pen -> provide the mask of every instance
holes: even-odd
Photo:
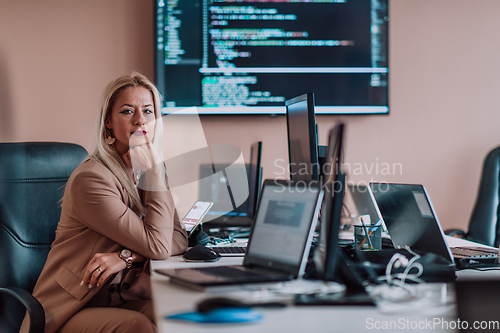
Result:
[[[369,235],[366,225],[364,222],[363,217],[360,217],[360,221],[363,227],[365,234],[365,235]],[[369,243],[370,249],[373,249],[373,245],[370,238],[367,236],[365,236],[365,238],[360,245],[362,245],[367,238]],[[360,248],[359,246],[358,249]]]
[[[381,224],[382,222],[382,220],[380,219],[375,223],[368,233],[366,231],[366,226],[364,223],[362,218],[361,217],[361,221],[363,225],[365,232],[366,236],[364,238],[360,243],[357,248],[358,251],[367,239],[368,241],[371,249],[373,249],[373,245],[369,237]]]

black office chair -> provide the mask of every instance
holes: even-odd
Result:
[[[0,333],[18,332],[26,311],[30,313],[30,332],[43,332],[45,324],[44,310],[40,304],[31,294],[40,273],[45,263],[47,255],[54,238],[61,211],[60,203],[66,182],[73,171],[87,155],[87,151],[79,145],[67,143],[43,142],[31,142],[27,143],[0,143]]]
[[[458,235],[469,240],[491,246],[498,247],[500,244],[500,154],[500,147],[496,147],[486,156],[483,167],[477,197],[471,216],[467,232],[457,229],[446,230],[445,233],[452,236]]]

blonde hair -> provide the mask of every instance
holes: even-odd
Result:
[[[118,96],[122,91],[130,87],[143,87],[149,90],[152,94],[154,105],[155,118],[156,118],[154,135],[152,142],[157,149],[161,159],[162,147],[162,140],[163,128],[161,118],[161,96],[155,85],[145,76],[139,73],[135,72],[129,75],[123,75],[110,82],[107,86],[102,96],[97,122],[96,139],[96,148],[89,158],[94,158],[108,168],[118,179],[121,184],[128,192],[129,202],[129,207],[140,216],[144,216],[144,208],[127,166],[116,150],[114,145],[106,144],[106,139],[110,133],[106,126],[106,122],[111,115],[111,111]]]

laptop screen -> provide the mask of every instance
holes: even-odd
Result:
[[[256,261],[260,263],[267,262],[268,267],[270,262],[276,262],[298,267],[302,261],[308,245],[310,245],[311,232],[315,226],[319,209],[319,201],[322,191],[318,182],[292,182],[273,180],[266,180],[263,189],[249,244],[247,248],[247,255],[245,260]]]
[[[355,204],[357,210],[359,215],[370,215],[370,224],[375,224],[381,218],[373,201],[371,192],[368,186],[362,185],[353,185],[349,184],[347,187]]]
[[[424,187],[422,185],[406,184],[370,183],[373,194],[390,235],[393,243],[396,248],[403,248],[408,246],[413,250],[433,253],[441,256],[453,263],[453,258],[444,238],[444,234],[438,221]]]

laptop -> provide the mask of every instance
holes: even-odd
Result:
[[[243,265],[172,269],[159,269],[155,271],[170,277],[170,281],[200,290],[210,287],[240,284],[286,281],[300,277],[304,274],[323,196],[323,190],[318,182],[274,180],[265,180],[245,255]]]
[[[376,224],[380,219],[382,222],[382,227],[384,232],[387,232],[387,227],[386,229],[385,223],[378,207],[373,196],[373,194],[370,187],[366,185],[358,185],[348,184],[347,187],[348,192],[350,193],[356,207],[359,216],[364,215],[369,215],[370,217],[371,224]]]
[[[205,226],[222,227],[228,227],[247,226],[251,227],[256,208],[261,187],[263,169],[261,166],[262,142],[259,141],[252,144],[250,148],[250,164],[245,164],[248,180],[248,197],[242,204],[237,207],[235,205],[235,199],[233,194],[234,188],[230,188],[227,177],[226,165],[204,165],[200,165],[200,181],[199,196],[209,201],[214,202],[214,207],[207,215]],[[219,176],[213,175],[214,171],[218,171]]]
[[[408,247],[413,250],[433,253],[446,259],[458,269],[498,266],[498,250],[481,247],[449,247],[445,239],[444,234],[427,192],[424,186],[415,184],[370,183],[371,190],[387,227],[395,248],[403,248]]]

